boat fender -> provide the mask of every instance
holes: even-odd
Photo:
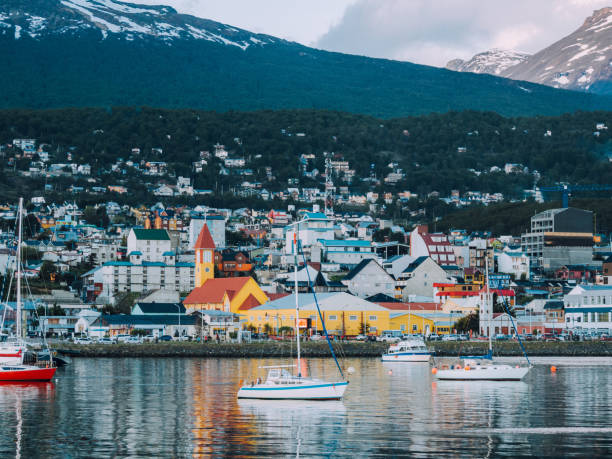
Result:
[[[551,371],[552,373],[556,373],[557,370],[556,366],[551,366]]]
[[[468,365],[467,365],[463,368],[467,371],[471,370],[470,369],[470,366]]]
[[[434,373],[434,376],[437,372],[438,371],[436,367],[433,367],[431,371],[433,375]]]
[[[460,365],[456,365],[456,369],[459,370],[461,369],[461,366]]]

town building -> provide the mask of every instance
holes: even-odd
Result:
[[[572,329],[584,329],[590,331],[603,331],[610,332],[612,329],[612,286],[606,285],[578,285],[571,290],[564,298],[564,312],[566,323],[566,327]]]
[[[331,240],[335,239],[334,226],[334,222],[321,212],[306,212],[301,220],[290,224],[285,227],[285,254],[294,254],[294,238],[297,238],[300,242],[301,249],[305,249],[309,251],[311,247],[320,239],[327,240]]]
[[[544,211],[531,217],[530,231],[521,235],[521,249],[530,259],[531,268],[540,268],[545,271],[553,271],[565,265],[572,264],[591,264],[593,252],[593,212],[574,208],[558,208]]]
[[[365,298],[380,293],[393,297],[395,296],[395,281],[374,259],[365,259],[355,266],[341,281],[348,289],[350,293],[361,298]]]
[[[418,225],[410,234],[410,255],[416,258],[423,256],[431,257],[434,261],[440,265],[456,265],[455,254],[453,248],[449,242],[447,236],[442,233],[428,233],[428,225]]]
[[[164,262],[164,254],[172,251],[172,246],[170,237],[167,231],[163,229],[140,229],[136,228],[130,230],[127,240],[127,249],[129,257],[135,257],[135,260],[141,262]]]
[[[431,257],[425,256],[421,256],[416,259],[405,268],[396,278],[396,287],[400,296],[406,301],[415,296],[434,298],[434,283],[444,283],[449,281],[446,271],[439,266]]]

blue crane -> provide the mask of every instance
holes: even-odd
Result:
[[[569,204],[569,196],[571,192],[578,191],[607,191],[612,190],[612,185],[569,185],[566,184],[562,185],[543,187],[539,187],[539,190],[543,193],[558,192],[562,192],[562,207],[567,208]]]

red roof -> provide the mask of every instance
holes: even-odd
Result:
[[[206,223],[204,224],[196,242],[194,248],[197,249],[215,249],[215,244]]]
[[[273,301],[284,297],[290,295],[290,293],[282,292],[280,293],[267,293],[267,295],[270,301]]]
[[[435,296],[463,297],[472,296],[478,296],[483,291],[482,289],[479,291],[449,291],[437,292]],[[499,296],[515,297],[515,292],[510,289],[490,289],[491,293],[495,293]]]
[[[408,311],[436,311],[441,309],[441,307],[438,303],[428,302],[396,303],[398,302],[380,302],[376,303],[383,307],[387,309],[393,310]]]
[[[250,294],[240,307],[241,310],[248,310],[254,307],[261,305],[261,303],[251,294]]]
[[[185,304],[196,304],[217,303],[221,303],[225,294],[227,293],[230,299],[243,288],[250,278],[251,277],[235,277],[231,278],[226,278],[210,279],[206,280],[202,286],[196,288],[187,296],[183,302]]]

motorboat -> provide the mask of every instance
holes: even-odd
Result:
[[[414,339],[408,340],[397,343],[390,346],[387,352],[382,355],[382,362],[429,362],[430,358],[433,354],[433,352],[428,350],[423,340]]]

